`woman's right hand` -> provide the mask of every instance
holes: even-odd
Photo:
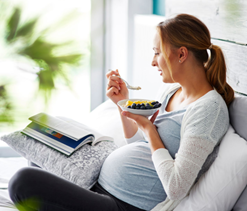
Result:
[[[117,103],[117,102],[124,99],[128,99],[129,97],[129,93],[127,88],[125,84],[118,76],[120,76],[118,70],[114,71],[110,71],[106,74],[107,80],[108,78],[108,83],[106,93],[107,97],[109,97],[116,105]]]

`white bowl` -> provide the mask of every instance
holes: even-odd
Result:
[[[143,99],[127,99],[119,101],[118,102],[117,104],[120,106],[123,111],[127,111],[131,113],[140,115],[148,117],[149,116],[153,115],[156,111],[160,109],[160,106],[159,108],[151,109],[134,109],[125,107],[127,101],[129,100],[133,102],[134,101],[149,101],[151,100]]]

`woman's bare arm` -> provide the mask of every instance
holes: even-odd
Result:
[[[131,119],[128,118],[122,115],[121,114],[122,111],[120,107],[118,105],[118,107],[120,114],[121,119],[124,133],[125,138],[130,138],[134,136],[138,130],[138,126],[137,126],[136,122]]]
[[[114,71],[109,71],[106,75],[106,76],[108,80],[108,84],[106,94],[118,107],[121,118],[124,134],[125,138],[130,138],[134,136],[138,129],[138,127],[136,123],[132,119],[128,119],[128,118],[121,115],[122,110],[121,109],[117,104],[118,101],[129,98],[129,95],[128,90],[125,84],[118,76],[120,76],[118,70]]]

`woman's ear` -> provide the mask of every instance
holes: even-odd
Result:
[[[178,51],[179,63],[182,63],[187,59],[188,55],[188,49],[185,47],[183,46],[179,48]]]

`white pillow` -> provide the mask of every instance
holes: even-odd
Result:
[[[83,123],[88,126],[93,128],[102,134],[114,137],[114,141],[117,146],[119,147],[125,145],[126,143],[124,136],[121,120],[119,112],[117,107],[111,100],[107,100],[92,111],[89,115],[84,117],[81,121]]]
[[[188,196],[184,198],[181,202],[174,210],[175,211],[227,211],[231,210],[243,190],[246,186],[247,182],[247,144],[246,140],[242,138],[237,134],[235,133],[234,129],[230,126],[221,143],[219,150],[218,156],[212,165],[209,169],[200,179],[194,186],[191,190]]]

